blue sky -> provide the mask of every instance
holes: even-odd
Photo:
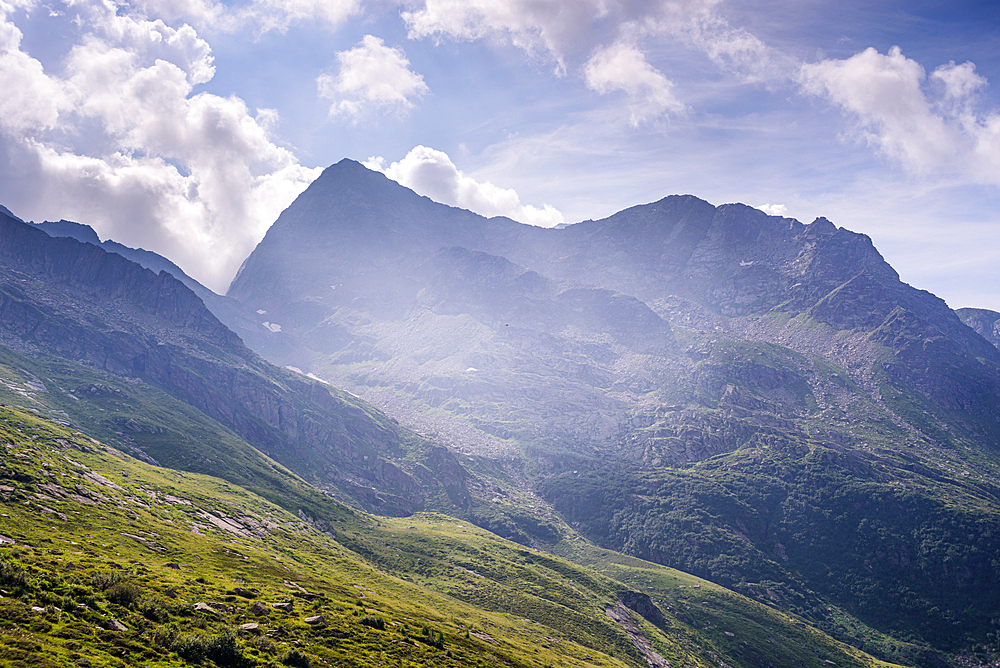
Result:
[[[542,226],[599,217],[674,193],[692,193],[715,204],[739,201],[806,222],[823,215],[843,227],[868,234],[905,281],[944,297],[952,307],[976,306],[1000,310],[1000,72],[1000,11],[986,2],[643,0],[267,0],[135,0],[131,2],[0,0],[0,202],[25,219],[71,219],[92,224],[102,237],[159,251],[220,292],[281,210],[327,165],[353,157],[433,199]]]

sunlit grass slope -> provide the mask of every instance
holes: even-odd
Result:
[[[561,558],[527,549],[452,518],[430,514],[391,520],[354,513],[324,512],[337,522],[312,522],[228,481],[156,467],[131,459],[78,432],[17,408],[0,407],[0,534],[0,664],[14,666],[176,666],[195,664],[226,666],[647,666],[646,656],[662,656],[673,666],[747,665],[716,631],[694,616],[669,613],[656,625],[620,605],[622,583]],[[797,654],[799,665],[884,666],[815,632],[808,650]],[[781,638],[792,638],[794,622],[758,605],[743,616],[780,628]],[[708,583],[684,576],[686,581],[709,588]],[[731,625],[740,636],[749,628]],[[779,666],[776,654],[765,659]]]

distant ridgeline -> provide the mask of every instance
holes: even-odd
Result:
[[[867,238],[820,218],[808,225],[736,204],[717,207],[691,196],[677,196],[559,229],[542,229],[437,204],[350,160],[328,168],[275,222],[222,297],[199,285],[162,256],[98,239],[90,228],[65,221],[32,226],[0,214],[0,368],[6,369],[4,401],[30,407],[136,457],[183,470],[217,475],[317,524],[376,565],[394,563],[381,548],[340,535],[351,511],[329,502],[331,496],[359,509],[391,516],[435,509],[639,586],[654,562],[693,573],[804,621],[825,634],[882,659],[911,666],[989,664],[1000,648],[1000,366],[1000,314],[974,309],[953,312],[936,296],[904,284]],[[655,594],[648,604],[626,596],[642,624],[678,623],[725,653],[728,665],[793,665],[760,645],[739,640],[771,631],[713,632],[659,576],[648,575]],[[507,603],[483,592],[454,594],[468,603],[502,611]],[[653,655],[608,652],[626,663],[656,665]],[[545,583],[534,594],[558,602]],[[455,566],[491,579],[474,565]]]

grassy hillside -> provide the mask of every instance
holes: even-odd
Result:
[[[256,448],[231,430],[194,407],[149,384],[103,372],[63,358],[38,353],[28,356],[0,346],[0,402],[33,410],[60,423],[70,425],[126,453],[151,463],[185,471],[218,476],[256,493],[294,513],[301,508],[312,515],[332,521],[345,510],[343,505],[332,511],[324,505],[329,497],[354,507],[379,506],[399,510],[390,494],[341,476],[339,487],[327,486],[322,493],[304,480],[306,472],[292,471]],[[534,540],[555,540],[560,536],[557,527],[525,509],[502,466],[481,457],[463,457],[461,461],[450,451],[397,426],[390,418],[347,394],[329,387],[346,402],[356,402],[359,412],[371,413],[364,421],[402,433],[405,452],[396,461],[420,482],[424,508],[469,518],[501,535],[526,544]],[[482,500],[501,484],[508,502],[500,505]],[[366,444],[367,455],[357,455],[358,460],[378,458],[382,450]],[[337,479],[338,471],[328,467],[323,480]],[[386,463],[383,469],[390,472],[395,464]]]
[[[585,535],[608,547],[695,573],[796,614],[853,645],[898,661],[926,662],[930,647],[956,652],[963,647],[979,648],[985,661],[990,655],[983,645],[994,644],[1000,592],[997,492],[993,487],[931,469],[888,453],[845,453],[804,441],[796,447],[756,447],[718,456],[691,467],[639,471],[610,466],[587,474],[556,476],[542,483],[544,495]]]
[[[151,466],[131,458],[79,432],[19,409],[0,406],[0,541],[0,661],[10,666],[177,666],[200,663],[222,666],[646,666],[644,654],[664,656],[671,666],[788,665],[785,637],[796,643],[797,665],[886,666],[770,610],[694,578],[650,565],[648,571],[661,581],[677,583],[660,616],[636,602],[641,595],[613,579],[560,558],[524,548],[447,516],[426,514],[406,519],[385,519],[348,511],[335,512],[332,499],[320,511],[335,522],[318,521],[307,513],[294,514],[229,481]],[[688,612],[680,586],[695,588],[721,610],[715,617]],[[783,642],[751,656],[743,647],[756,627],[772,629]]]

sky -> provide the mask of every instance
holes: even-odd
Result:
[[[240,265],[282,210],[326,167],[348,156],[437,201],[544,227],[598,218],[673,194],[692,194],[717,204],[740,202],[805,222],[823,215],[842,227],[868,235],[905,282],[943,297],[951,307],[1000,308],[1000,57],[1000,11],[991,2],[872,0],[266,0],[69,0],[0,0],[0,202],[25,220],[72,220],[92,225],[102,238],[159,252],[218,293],[224,291]]]

